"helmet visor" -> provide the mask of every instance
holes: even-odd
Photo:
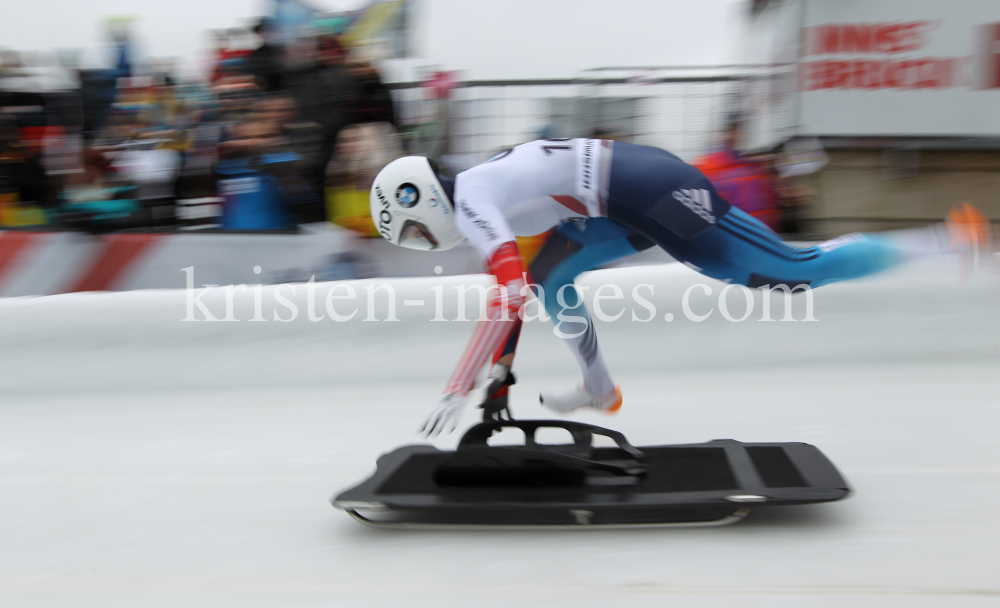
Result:
[[[399,245],[413,249],[430,251],[438,248],[438,242],[433,235],[422,223],[412,220],[408,220],[404,223],[399,240]]]

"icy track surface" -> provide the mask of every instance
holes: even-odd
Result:
[[[405,607],[810,606],[1000,606],[1000,373],[1000,276],[986,271],[962,288],[949,261],[934,261],[871,280],[831,286],[815,291],[815,322],[760,322],[760,295],[747,322],[729,323],[718,312],[718,284],[674,264],[603,271],[584,276],[584,286],[618,283],[627,299],[602,302],[606,314],[626,313],[616,322],[597,322],[604,352],[626,398],[619,416],[580,415],[577,420],[612,426],[641,446],[731,438],[747,441],[802,441],[818,445],[842,470],[856,493],[841,503],[755,511],[745,522],[715,530],[390,532],[365,528],[328,504],[332,494],[370,474],[379,453],[419,440],[413,432],[437,397],[471,330],[471,323],[433,322],[433,285],[443,284],[443,316],[455,319],[454,284],[477,277],[395,280],[398,322],[366,321],[366,282],[354,282],[358,300],[334,300],[338,315],[362,308],[351,322],[308,321],[304,285],[281,293],[301,310],[295,322],[273,322],[274,287],[261,291],[264,322],[252,322],[255,293],[235,292],[232,322],[185,322],[185,293],[164,291],[70,295],[0,301],[0,605],[24,607]],[[516,368],[515,415],[542,418],[536,395],[543,384],[569,385],[577,381],[576,363],[545,322],[527,323]],[[694,292],[690,304],[697,314],[716,309],[704,323],[684,318],[681,294],[698,281],[712,286],[713,297]],[[640,282],[654,286],[655,319],[642,323],[649,313],[629,296]],[[217,288],[201,298],[212,315],[225,316],[225,292]],[[728,312],[738,318],[747,306],[740,292],[731,289]],[[317,316],[332,284],[316,285]],[[795,319],[804,318],[803,295],[793,303]],[[377,318],[385,319],[384,292],[378,292]],[[771,318],[781,318],[783,307],[776,297]],[[437,441],[451,448],[459,434]]]

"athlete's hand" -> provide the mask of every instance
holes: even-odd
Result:
[[[460,420],[464,406],[465,396],[454,393],[443,395],[418,432],[426,438],[435,437],[443,432],[447,434],[453,431]]]
[[[512,375],[510,367],[499,363],[495,363],[487,380],[487,387],[483,397],[486,402],[496,393],[508,384],[513,385],[515,381]]]

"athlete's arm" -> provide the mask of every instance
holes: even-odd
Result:
[[[477,321],[470,341],[445,389],[445,394],[457,394],[464,395],[473,389],[476,375],[497,348],[506,342],[510,334],[515,328],[520,311],[525,302],[524,283],[520,256],[515,241],[508,241],[498,248],[489,262],[489,270],[496,280],[496,286],[491,286],[487,293],[487,320]]]
[[[517,327],[520,312],[525,302],[526,292],[522,271],[522,262],[512,231],[500,211],[485,196],[474,208],[464,197],[456,199],[456,225],[487,257],[488,269],[497,282],[487,288],[487,301],[486,320],[476,321],[472,337],[446,386],[442,399],[425,422],[421,430],[425,434],[432,435],[453,430],[460,416],[465,396],[473,389],[477,373]]]
[[[478,181],[461,181],[456,184],[455,198],[456,226],[481,252],[497,284],[487,287],[487,321],[477,321],[472,337],[445,389],[445,394],[467,394],[473,387],[476,375],[497,348],[506,341],[511,332],[525,299],[521,260],[513,231],[498,205],[502,198],[490,182]]]
[[[457,424],[464,406],[464,399],[474,386],[477,373],[486,364],[492,353],[505,343],[518,326],[519,313],[525,301],[525,286],[522,273],[521,259],[515,241],[507,241],[497,248],[489,262],[489,270],[496,279],[496,285],[490,286],[487,292],[487,303],[486,320],[476,320],[473,334],[454,371],[437,406],[433,409],[420,430],[424,435],[435,436],[442,432],[451,432]]]

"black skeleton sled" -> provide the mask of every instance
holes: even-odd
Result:
[[[443,451],[427,444],[403,446],[378,458],[376,472],[368,479],[334,497],[330,502],[363,523],[378,527],[551,527],[717,526],[741,521],[753,508],[771,505],[794,505],[835,501],[848,496],[849,486],[834,466],[815,446],[802,443],[744,443],[726,438],[698,444],[633,447],[620,432],[577,422],[554,420],[488,419],[468,430],[455,451]],[[525,445],[490,446],[487,442],[494,433],[510,426],[524,431]],[[539,428],[565,428],[573,442],[562,445],[541,444],[534,439]],[[609,437],[614,447],[594,447],[594,435]]]

